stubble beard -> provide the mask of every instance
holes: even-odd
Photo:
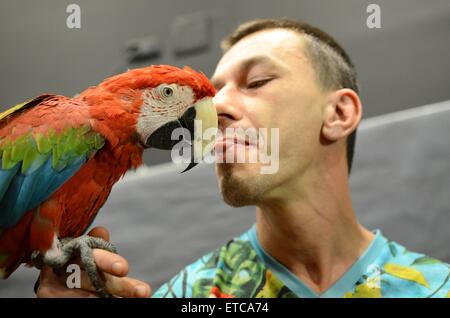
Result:
[[[265,178],[260,173],[249,173],[237,166],[235,166],[240,164],[230,164],[222,163],[217,165],[216,169],[220,172],[219,186],[224,202],[233,207],[240,207],[250,205],[257,205],[262,199],[264,194],[268,189]]]

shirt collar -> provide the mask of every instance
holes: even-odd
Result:
[[[387,241],[379,229],[375,230],[375,237],[365,251],[345,273],[327,290],[321,294],[318,294],[310,288],[281,263],[276,260],[270,255],[263,250],[258,240],[256,232],[256,224],[248,232],[250,241],[253,247],[268,269],[293,292],[299,297],[310,297],[314,298],[321,297],[329,298],[341,297],[347,292],[351,290],[356,283],[368,270],[368,269],[375,261],[380,254]]]

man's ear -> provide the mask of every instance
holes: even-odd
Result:
[[[340,89],[331,93],[329,104],[325,107],[322,131],[323,137],[330,141],[335,141],[343,138],[351,134],[357,127],[362,117],[362,107],[361,102],[357,93],[351,89],[344,88],[346,89]]]

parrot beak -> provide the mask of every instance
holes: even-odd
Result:
[[[218,119],[216,110],[211,98],[207,97],[202,99],[192,106],[187,109],[180,118],[166,123],[151,134],[146,142],[146,147],[156,148],[166,150],[170,150],[182,140],[172,140],[172,133],[175,129],[180,128],[187,129],[190,135],[191,155],[191,159],[189,164],[183,172],[185,172],[196,166],[214,147],[214,140],[205,140],[204,136],[209,135],[214,138],[217,133],[218,125]]]

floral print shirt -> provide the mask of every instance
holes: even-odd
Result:
[[[386,239],[378,229],[375,238],[360,258],[325,292],[318,294],[312,290],[280,263],[264,251],[258,242],[255,225],[245,233],[229,242],[224,246],[204,256],[184,269],[157,290],[153,297],[219,297],[262,298],[295,297],[323,297],[344,298],[359,297],[383,298],[412,297],[416,298],[429,297],[450,297],[450,265],[420,253],[414,253],[397,243]]]

